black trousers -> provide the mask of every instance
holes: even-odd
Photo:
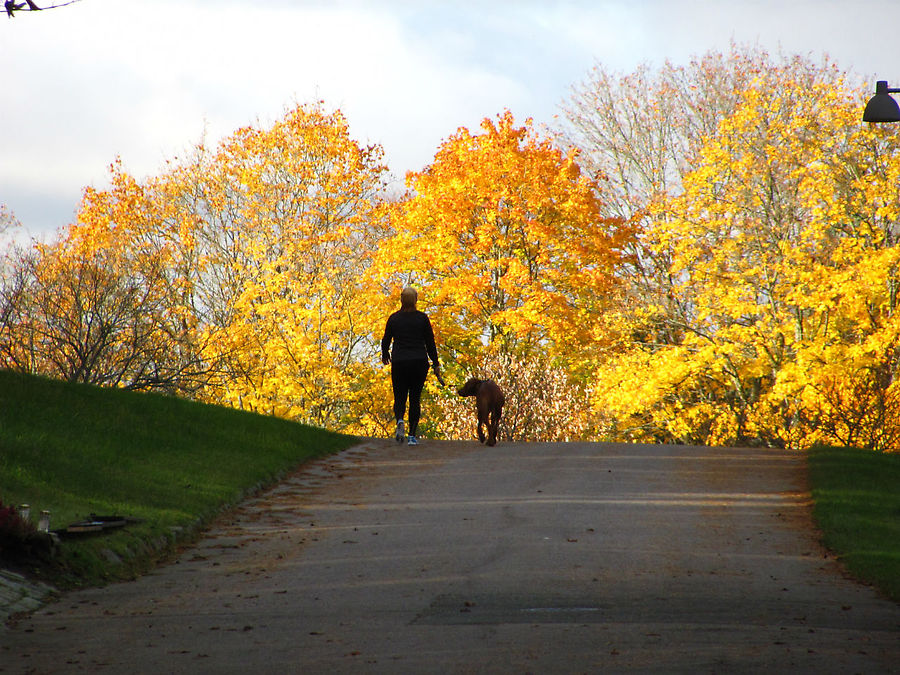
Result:
[[[415,436],[421,412],[421,395],[428,372],[429,365],[428,361],[412,360],[410,361],[393,361],[391,368],[391,378],[394,397],[393,411],[396,420],[403,419],[406,408],[407,398],[409,402],[408,434]]]

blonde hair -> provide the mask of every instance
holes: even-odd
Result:
[[[418,295],[416,290],[411,287],[405,287],[401,292],[401,307],[406,308],[414,308],[416,305]]]

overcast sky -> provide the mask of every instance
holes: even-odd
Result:
[[[510,109],[519,121],[532,116],[538,124],[550,123],[574,85],[584,80],[596,61],[615,71],[629,72],[641,63],[683,62],[710,49],[726,50],[731,40],[816,57],[826,52],[842,67],[873,83],[880,78],[900,87],[900,2],[896,0],[585,0],[558,1],[304,0],[81,0],[68,6],[39,12],[22,11],[0,20],[0,202],[13,212],[31,235],[43,237],[72,221],[85,186],[106,187],[108,166],[117,156],[138,179],[158,173],[165,162],[202,139],[217,141],[244,124],[269,124],[295,104],[322,99],[328,108],[341,108],[357,141],[380,143],[396,179],[429,164],[441,142],[463,125],[475,130],[480,120]],[[35,0],[40,7],[66,0]]]

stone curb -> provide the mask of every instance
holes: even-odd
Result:
[[[0,568],[0,631],[8,620],[18,613],[34,611],[43,605],[48,598],[55,592],[54,588],[41,582],[32,581],[20,574]]]

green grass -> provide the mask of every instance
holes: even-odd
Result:
[[[839,556],[850,572],[860,579],[876,586],[892,599],[900,601],[900,455],[876,453],[871,451],[827,447],[810,450],[809,460],[811,489],[814,502],[814,517],[823,534],[824,545]]]
[[[108,580],[134,577],[196,536],[218,514],[254,490],[273,482],[310,458],[336,452],[353,444],[357,439],[266,416],[159,395],[95,387],[0,371],[0,503],[31,505],[33,521],[42,508],[51,511],[51,530],[95,514],[133,517],[142,520],[114,533],[73,540],[64,539],[54,566],[31,569],[62,587],[102,583]]]

